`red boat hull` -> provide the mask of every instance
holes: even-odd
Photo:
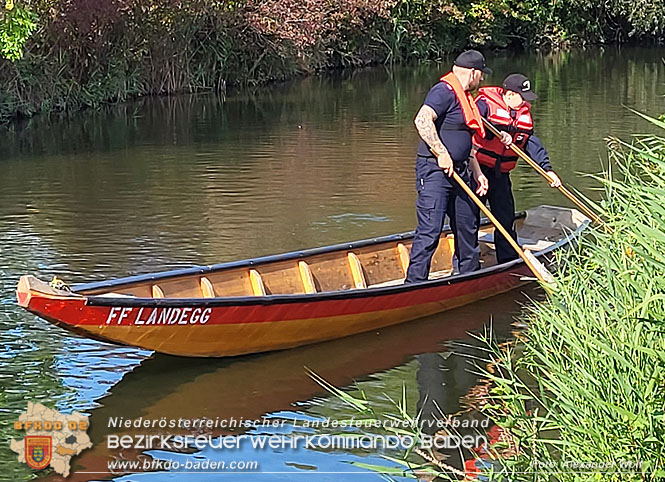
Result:
[[[16,291],[19,304],[39,316],[66,329],[91,338],[135,346],[164,353],[185,356],[229,356],[288,348],[369,331],[451,309],[513,289],[527,282],[528,269],[519,262],[514,268],[451,283],[424,284],[418,287],[400,287],[387,290],[365,290],[362,295],[344,293],[324,299],[317,296],[299,296],[297,301],[283,295],[283,300],[244,300],[238,304],[218,303],[213,300],[162,300],[72,296],[42,292],[35,285],[36,278],[23,277]]]

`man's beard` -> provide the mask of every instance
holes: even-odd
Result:
[[[479,80],[472,80],[470,83],[468,90],[471,91],[478,89],[481,81]]]

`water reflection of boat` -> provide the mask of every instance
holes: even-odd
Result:
[[[293,409],[294,403],[325,395],[320,386],[309,377],[304,367],[310,368],[335,386],[347,386],[355,380],[398,366],[417,354],[442,351],[447,342],[468,337],[467,332],[480,330],[491,318],[495,332],[502,338],[508,336],[513,316],[527,298],[513,292],[495,297],[473,306],[458,308],[447,313],[353,337],[286,351],[221,360],[188,359],[157,355],[126,375],[113,389],[111,395],[100,400],[102,406],[92,411],[90,434],[94,446],[74,459],[68,482],[111,478],[106,474],[108,461],[116,457],[134,460],[142,454],[138,451],[113,450],[106,448],[106,437],[110,435],[159,434],[187,434],[193,431],[127,428],[109,428],[109,418],[120,417],[126,420],[147,419],[188,419],[211,418],[258,420],[268,413]],[[209,433],[214,436],[241,433],[245,430],[212,429]],[[465,380],[459,391],[452,381],[448,387],[452,392],[464,393],[471,382]],[[57,481],[64,480],[55,474],[47,479]]]
[[[491,235],[492,227],[486,222],[480,232],[483,269],[469,274],[452,274],[453,241],[445,231],[433,258],[430,280],[421,283],[403,284],[412,234],[396,235],[361,242],[219,265],[125,278],[77,286],[72,292],[55,288],[30,276],[21,277],[17,290],[17,298],[21,306],[68,330],[90,337],[183,356],[226,356],[288,348],[373,330],[446,310],[505,292],[525,283],[530,273],[521,259],[496,266]],[[543,260],[554,251],[567,245],[587,227],[588,220],[574,209],[540,206],[518,216],[516,227],[523,244]]]

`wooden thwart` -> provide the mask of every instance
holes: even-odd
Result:
[[[410,254],[408,248],[402,243],[398,243],[397,247],[399,256],[400,263],[404,274],[406,276],[410,260]]]
[[[202,294],[204,298],[214,298],[215,296],[214,288],[212,284],[208,278],[203,276],[200,280],[200,285]]]
[[[447,240],[448,244],[448,248],[451,255],[451,259],[454,252],[454,247],[455,241],[454,236],[450,235],[447,235],[445,239]]]
[[[347,253],[347,257],[353,280],[356,289],[366,289],[367,285],[362,268],[361,262],[356,254],[352,252]]]
[[[265,296],[266,294],[265,287],[261,276],[259,272],[253,269],[250,269],[249,273],[252,290],[254,296]]]
[[[317,292],[312,273],[310,268],[308,264],[304,261],[299,261],[298,266],[305,293],[311,294]]]

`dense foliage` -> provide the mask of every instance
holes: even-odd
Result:
[[[36,28],[36,15],[32,12],[23,8],[15,6],[13,0],[7,0],[4,10],[0,14],[0,54],[7,59],[12,60],[19,60],[22,56],[24,44]]]
[[[248,82],[254,83],[322,69],[419,59],[431,59],[467,47],[555,48],[571,44],[618,42],[634,39],[661,40],[665,33],[665,0],[609,0],[601,3],[584,0],[551,1],[535,0],[299,0],[214,0],[16,0],[8,0],[0,16],[0,54],[10,60],[0,60],[0,116],[29,115],[39,111],[97,105],[102,102],[123,100],[131,96],[205,90],[224,90],[228,83]]]

